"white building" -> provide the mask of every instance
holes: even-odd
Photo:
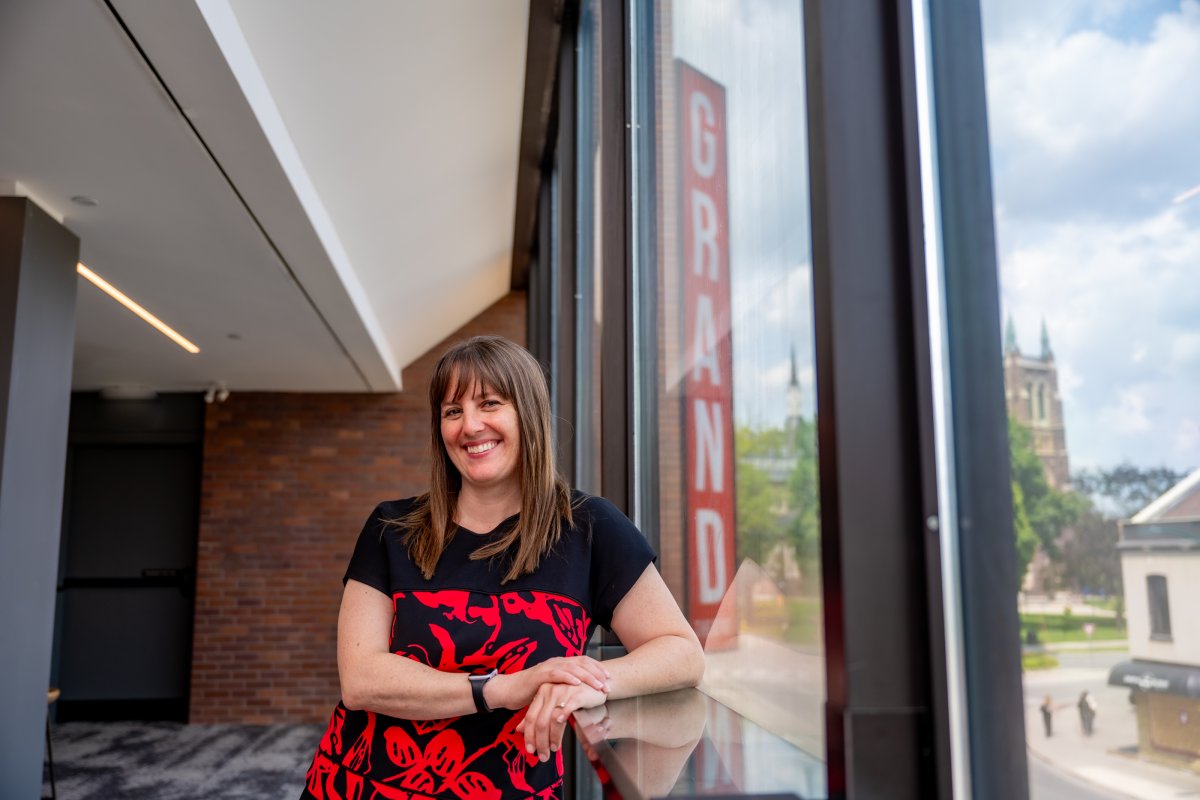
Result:
[[[1200,625],[1193,613],[1200,605],[1200,468],[1121,525],[1120,547],[1131,659],[1114,666],[1108,683],[1131,688],[1137,712],[1140,757],[1200,770],[1200,680]]]

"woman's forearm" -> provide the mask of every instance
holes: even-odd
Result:
[[[465,673],[443,672],[407,658],[389,653],[355,652],[349,646],[340,666],[343,702],[349,708],[358,708],[407,719],[440,719],[476,712],[473,694]],[[588,657],[556,657],[515,673],[497,675],[485,684],[483,691],[485,704],[492,709],[518,710],[528,705],[543,683],[584,684],[604,693],[608,674],[603,665]]]
[[[342,699],[347,708],[367,710],[399,718],[418,720],[442,719],[476,712],[470,684],[465,673],[443,672],[407,658],[389,653],[372,653],[359,656],[340,670]]]
[[[697,686],[704,675],[704,654],[696,641],[679,635],[666,634],[647,641],[626,655],[602,662],[610,673],[608,697],[612,700]]]

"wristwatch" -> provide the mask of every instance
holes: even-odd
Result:
[[[493,669],[489,672],[481,675],[467,675],[472,689],[472,694],[477,711],[481,713],[487,713],[493,711],[487,704],[484,697],[484,687],[487,682],[498,675],[498,669]]]

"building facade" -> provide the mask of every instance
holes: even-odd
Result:
[[[1021,353],[1011,316],[1006,323],[1003,365],[1006,403],[1010,417],[1029,429],[1032,435],[1034,450],[1043,463],[1048,483],[1055,489],[1069,490],[1071,486],[1069,463],[1066,444],[1066,430],[1058,384],[1058,371],[1045,323],[1042,324],[1040,353],[1036,356]]]
[[[1200,632],[1190,622],[1190,612],[1200,601],[1200,470],[1196,471],[1128,520],[1120,524],[1120,552],[1131,659],[1113,668],[1108,683],[1129,688],[1137,713],[1139,757],[1200,772]]]

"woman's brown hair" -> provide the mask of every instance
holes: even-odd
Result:
[[[546,380],[540,366],[527,350],[500,336],[477,336],[450,348],[437,363],[429,388],[431,419],[431,490],[418,498],[411,512],[396,522],[407,530],[404,540],[410,556],[427,580],[433,576],[439,558],[457,529],[454,518],[462,480],[445,447],[441,434],[441,406],[452,390],[456,401],[478,385],[495,392],[514,406],[519,424],[520,444],[518,468],[521,491],[521,512],[513,528],[471,553],[474,560],[506,556],[511,559],[503,583],[535,570],[543,557],[559,541],[563,523],[573,525],[570,489],[557,470],[552,436],[550,404]]]

